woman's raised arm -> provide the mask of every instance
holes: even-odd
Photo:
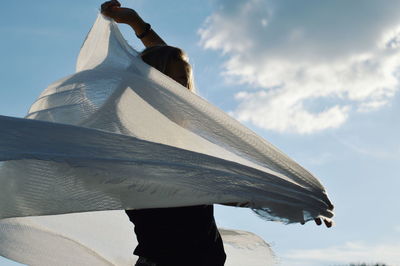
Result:
[[[130,25],[135,32],[136,36],[141,40],[143,44],[147,47],[157,46],[166,44],[162,38],[158,36],[156,32],[151,28],[150,24],[146,23],[133,9],[121,7],[121,4],[116,0],[112,0],[106,2],[101,5],[101,10],[102,14],[113,19],[118,23],[122,23]]]

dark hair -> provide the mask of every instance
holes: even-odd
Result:
[[[175,61],[181,60],[187,65],[186,69],[186,73],[188,78],[188,85],[187,87],[190,91],[195,92],[195,88],[193,80],[192,69],[189,63],[188,57],[184,51],[179,48],[171,46],[163,45],[165,46],[155,46],[149,47],[144,50],[140,54],[143,61],[166,75],[167,70],[169,66],[170,62]]]

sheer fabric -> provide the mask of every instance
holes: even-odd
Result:
[[[25,119],[0,116],[0,220],[0,254],[22,262],[20,255],[8,255],[15,239],[22,239],[26,236],[42,236],[43,232],[51,232],[47,243],[45,252],[57,254],[51,242],[60,241],[68,248],[78,243],[92,251],[91,256],[100,251],[99,261],[116,255],[104,255],[116,250],[109,246],[93,245],[96,239],[75,228],[78,224],[101,219],[102,214],[107,222],[127,219],[120,217],[122,212],[113,210],[185,206],[193,205],[233,203],[244,204],[265,219],[282,221],[287,223],[304,222],[317,217],[332,218],[332,207],[324,188],[315,177],[272,145],[200,97],[190,92],[173,80],[142,62],[137,52],[126,43],[115,24],[99,15],[82,48],[77,63],[76,73],[51,84],[34,103]],[[17,217],[52,215],[90,211],[106,211],[45,217],[14,218]],[[70,238],[64,228],[80,231],[76,238]],[[116,231],[119,227],[107,226],[107,230]],[[40,245],[35,246],[28,243],[29,248],[38,249]],[[125,229],[129,224],[125,221],[121,223]],[[48,227],[48,220],[55,226]],[[112,264],[124,264],[106,260]]]

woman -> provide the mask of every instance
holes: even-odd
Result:
[[[143,266],[147,265],[158,266],[220,266],[224,264],[226,258],[221,237],[217,229],[214,218],[212,205],[201,205],[188,207],[135,210],[125,210],[130,220],[134,223],[138,244],[133,254],[140,256],[135,266]],[[192,81],[192,71],[185,54],[181,49],[169,46],[159,37],[149,24],[144,22],[134,10],[122,7],[118,1],[114,0],[103,3],[101,7],[102,13],[118,22],[130,25],[146,48],[141,54],[143,61],[159,70],[190,90],[194,92],[194,85]]]

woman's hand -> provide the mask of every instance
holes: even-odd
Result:
[[[333,226],[333,222],[334,221],[330,220],[324,218],[322,219],[326,227],[329,228]],[[315,218],[314,220],[317,225],[320,226],[322,223],[321,219],[319,218]]]
[[[122,23],[130,25],[135,32],[137,36],[141,36],[144,32],[146,36],[142,36],[140,39],[145,46],[149,47],[161,45],[167,45],[157,34],[154,30],[152,30],[150,25],[144,22],[142,18],[133,9],[120,7],[122,5],[116,0],[112,0],[105,2],[101,5],[101,13],[106,16],[111,18],[118,23]]]
[[[324,218],[322,218],[323,221],[326,227],[329,228],[333,226],[334,224],[334,222],[332,220]],[[322,223],[321,218],[315,218],[314,220],[316,224],[316,225],[320,226]],[[304,222],[300,223],[303,225],[306,223]]]
[[[112,0],[110,1],[104,2],[101,6],[101,13],[104,15],[113,19],[118,23],[131,24],[135,19],[137,15],[135,11],[129,8],[122,8],[120,3],[116,0]]]

